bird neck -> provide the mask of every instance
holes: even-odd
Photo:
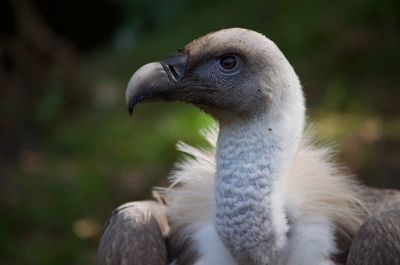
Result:
[[[216,200],[215,211],[215,227],[220,237],[235,259],[238,264],[248,264],[255,265],[271,263],[276,253],[282,248],[285,243],[288,227],[283,204],[284,198],[283,181],[290,167],[303,130],[304,116],[302,109],[297,117],[290,113],[278,112],[268,112],[264,114],[245,118],[239,118],[233,121],[225,122],[220,122],[220,131],[217,144],[216,159],[216,175],[215,196]]]

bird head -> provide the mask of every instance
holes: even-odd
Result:
[[[303,98],[300,85],[295,72],[277,46],[270,40],[261,34],[250,30],[238,28],[230,28],[211,33],[194,40],[181,49],[174,55],[158,62],[154,62],[144,65],[136,71],[130,80],[126,92],[126,102],[131,115],[135,105],[140,102],[157,100],[172,101],[179,101],[192,104],[210,114],[219,120],[233,116],[244,116],[276,109],[280,106],[293,104],[303,105]]]

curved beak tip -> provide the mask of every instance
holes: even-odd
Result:
[[[128,113],[131,115],[129,116],[132,116],[135,105],[134,98],[133,98],[128,99],[127,97],[126,101]]]
[[[130,115],[131,116],[132,116],[134,107],[134,104],[129,104],[128,107],[128,111]]]
[[[125,98],[129,114],[132,115],[133,110],[135,105],[140,101],[139,98],[141,99],[144,97],[140,95],[145,93],[159,77],[160,73],[160,69],[162,68],[160,63],[150,63],[143,66],[136,71],[132,76],[128,83],[126,91]]]

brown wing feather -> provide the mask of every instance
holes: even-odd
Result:
[[[400,209],[380,213],[377,215],[369,217],[360,228],[353,240],[349,253],[346,265],[400,265]]]
[[[141,202],[134,202],[125,204],[116,209],[112,214],[103,231],[98,251],[97,261],[97,265],[167,265],[167,249],[165,237],[169,229],[165,211],[165,206],[159,203],[151,201],[143,201]]]

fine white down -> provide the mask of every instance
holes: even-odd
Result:
[[[312,130],[308,130],[302,139],[286,178],[279,192],[283,195],[277,204],[282,204],[286,214],[285,220],[280,224],[282,230],[287,230],[287,235],[274,261],[268,264],[284,265],[322,265],[333,264],[330,260],[331,256],[338,253],[335,241],[335,232],[347,237],[351,237],[359,227],[361,213],[353,207],[361,204],[356,189],[357,185],[351,177],[342,174],[333,162],[330,148],[317,146],[311,143]],[[168,214],[171,227],[182,228],[180,238],[189,237],[193,239],[201,256],[196,265],[218,264],[223,265],[236,265],[235,261],[220,239],[214,228],[215,202],[214,196],[216,163],[215,162],[215,149],[218,132],[218,128],[202,131],[210,146],[206,148],[195,148],[180,142],[176,148],[187,155],[184,161],[177,163],[175,169],[170,177],[171,183],[170,187],[157,189],[165,195],[168,203]]]

